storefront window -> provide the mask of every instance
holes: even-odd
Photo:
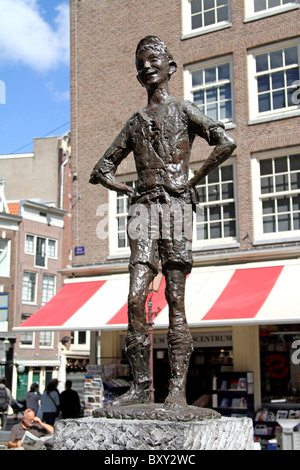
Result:
[[[299,325],[273,325],[271,326],[264,326],[260,327],[260,341],[261,371],[262,403],[268,403],[274,400],[284,400],[288,403],[300,403],[300,329]]]

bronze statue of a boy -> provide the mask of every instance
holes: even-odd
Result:
[[[151,394],[151,381],[149,360],[151,348],[146,318],[145,305],[150,284],[158,272],[158,264],[160,259],[166,282],[166,297],[169,309],[169,318],[168,341],[171,375],[168,395],[164,403],[169,406],[186,406],[186,393],[185,388],[190,356],[193,349],[191,335],[186,321],[185,310],[185,281],[192,268],[191,231],[179,230],[176,237],[171,233],[177,222],[176,216],[170,217],[171,230],[168,237],[162,235],[161,227],[164,221],[162,208],[166,206],[172,211],[172,206],[180,207],[192,220],[192,211],[186,211],[187,206],[195,208],[196,185],[210,172],[231,156],[236,146],[235,141],[225,132],[223,124],[203,115],[195,104],[169,96],[168,83],[177,66],[165,43],[156,36],[147,36],[139,42],[136,51],[137,78],[143,87],[147,90],[148,100],[147,106],[133,114],[112,144],[95,166],[91,174],[90,183],[95,184],[100,183],[108,188],[128,195],[132,204],[144,206],[148,212],[155,206],[159,215],[159,227],[154,237],[150,217],[145,217],[149,230],[148,235],[144,235],[145,231],[141,231],[139,236],[132,236],[131,224],[134,225],[135,217],[129,217],[128,232],[131,254],[129,267],[130,277],[130,286],[128,300],[128,329],[126,337],[126,351],[133,375],[133,382],[129,391],[112,403],[116,405],[125,405],[149,403]],[[204,139],[215,148],[191,180],[188,176],[191,148],[196,135]],[[136,166],[137,178],[135,190],[115,178],[117,166],[133,151]]]

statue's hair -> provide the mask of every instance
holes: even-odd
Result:
[[[137,58],[139,54],[145,50],[152,50],[161,52],[165,54],[169,62],[173,62],[175,63],[172,55],[163,40],[154,35],[148,35],[139,41],[139,42],[136,49],[136,58]]]

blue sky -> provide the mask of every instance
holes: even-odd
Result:
[[[69,0],[0,0],[0,154],[21,153],[31,152],[33,148],[33,138],[49,135],[59,135],[70,129],[69,36]]]

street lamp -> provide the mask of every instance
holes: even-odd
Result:
[[[157,275],[151,283],[149,287],[148,296],[148,310],[147,312],[148,320],[147,322],[151,345],[150,356],[150,363],[151,385],[151,402],[154,403],[154,395],[153,372],[153,325],[154,321],[153,321],[161,310],[160,307],[157,307],[157,310],[153,311],[152,308],[153,304],[152,302],[153,294],[158,292],[163,276],[161,270]]]

